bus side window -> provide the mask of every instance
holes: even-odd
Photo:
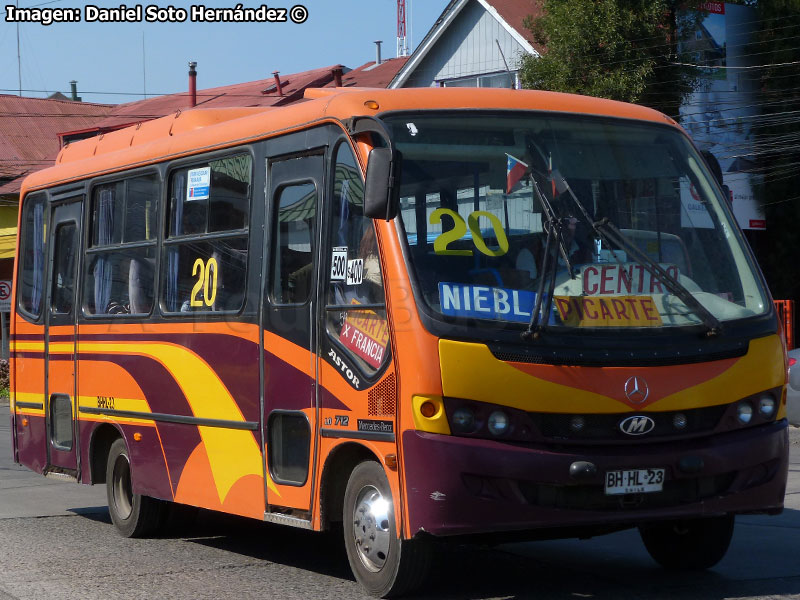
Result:
[[[242,308],[245,298],[249,211],[252,176],[252,160],[250,154],[237,154],[174,170],[170,175],[167,235],[164,244],[165,257],[163,261],[163,309],[170,313],[204,312],[213,311],[236,312]]]
[[[278,204],[278,217],[275,225],[274,240],[275,248],[274,255],[272,294],[273,300],[279,304],[303,304],[310,298],[313,276],[314,236],[314,223],[316,219],[317,191],[313,183],[308,182],[286,186],[279,191]]]
[[[154,272],[156,245],[156,224],[160,183],[157,174],[148,174],[96,186],[93,191],[91,209],[91,237],[87,256],[84,283],[84,311],[90,315],[150,314],[153,305],[154,289]]]
[[[51,311],[56,314],[68,314],[72,312],[74,302],[75,266],[78,248],[77,229],[75,223],[66,223],[58,226],[55,237],[55,255],[53,261],[53,272],[51,296]]]
[[[363,183],[353,153],[347,143],[340,143],[335,152],[334,182],[328,238],[331,249],[328,270],[327,303],[329,307],[347,305],[354,309],[326,310],[326,325],[328,334],[342,346],[367,375],[372,375],[383,366],[388,355],[389,339],[383,284],[378,247],[373,221],[363,215]],[[372,305],[367,309],[358,310],[357,305]]]
[[[18,280],[18,300],[20,309],[35,319],[40,316],[43,295],[46,248],[45,213],[45,199],[44,195],[40,195],[26,199],[23,211],[22,223],[20,260]]]

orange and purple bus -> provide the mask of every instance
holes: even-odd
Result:
[[[194,109],[65,146],[54,167],[32,174],[23,184],[12,318],[11,409],[14,459],[37,472],[106,486],[112,523],[126,537],[154,534],[174,502],[312,530],[340,527],[356,579],[375,596],[401,595],[422,582],[436,540],[493,540],[588,536],[637,527],[652,558],[670,568],[708,568],[725,556],[737,514],[781,512],[787,477],[786,360],[781,331],[766,285],[720,188],[699,152],[676,122],[650,109],[586,97],[508,90],[420,89],[407,90],[309,89],[304,102],[282,108]]]

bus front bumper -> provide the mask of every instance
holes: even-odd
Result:
[[[633,526],[642,522],[662,519],[699,517],[729,513],[781,512],[787,479],[789,442],[786,421],[700,439],[624,446],[533,447],[406,430],[402,436],[409,531],[408,538],[423,532],[440,536],[508,532],[557,528]],[[661,492],[620,495],[605,494],[605,473],[612,471],[665,468],[665,480]],[[582,468],[577,475],[569,473],[571,465],[585,460],[596,468]]]

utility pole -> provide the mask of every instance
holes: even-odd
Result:
[[[18,61],[18,72],[19,92],[19,96],[22,97],[22,89],[21,66],[20,41],[20,25],[18,20],[16,26],[17,55]],[[19,0],[16,0],[16,8],[19,9]]]

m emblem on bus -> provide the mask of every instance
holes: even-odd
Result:
[[[646,416],[631,416],[620,422],[619,427],[622,432],[628,435],[643,435],[648,433],[654,429],[655,425],[654,421],[650,418]]]
[[[643,403],[649,395],[649,388],[647,383],[643,378],[636,376],[631,376],[625,383],[624,391],[628,400],[637,404]]]

